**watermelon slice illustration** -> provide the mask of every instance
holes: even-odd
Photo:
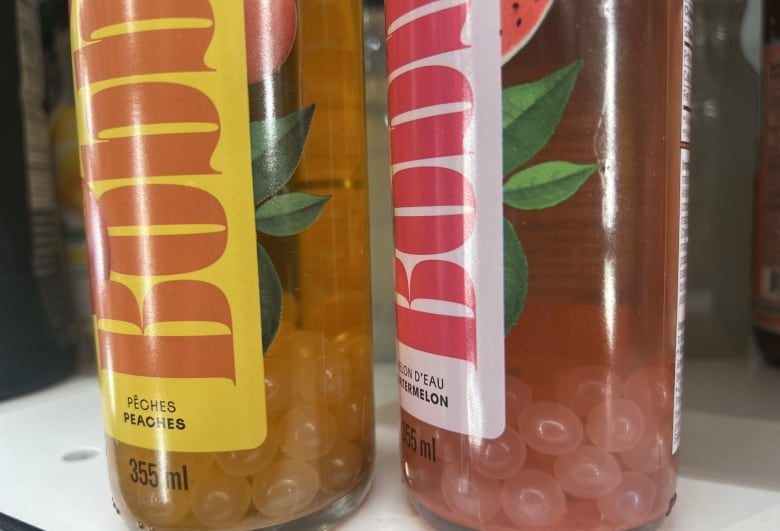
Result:
[[[504,65],[521,50],[533,36],[547,15],[554,0],[501,0],[501,31],[502,61]]]

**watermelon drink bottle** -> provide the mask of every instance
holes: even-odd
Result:
[[[686,250],[692,6],[691,0],[625,1],[566,0],[502,2],[410,2],[397,0],[386,3],[389,120],[394,204],[398,374],[401,417],[402,474],[411,500],[420,513],[438,529],[520,530],[524,529],[611,530],[656,528],[675,500],[678,461]]]
[[[361,6],[357,0],[153,0],[72,0],[71,7],[72,46],[93,307],[111,486],[116,510],[132,529],[325,529],[358,507],[370,485],[374,456],[366,161],[362,59]]]

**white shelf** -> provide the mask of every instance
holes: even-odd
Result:
[[[661,528],[666,531],[775,531],[780,528],[780,372],[755,363],[736,361],[689,361],[686,367],[681,466],[677,506]],[[123,523],[112,508],[103,453],[103,435],[96,378],[82,374],[49,389],[0,403],[0,457],[3,463],[0,484],[0,511],[47,531],[127,531]],[[400,479],[397,439],[398,408],[393,365],[383,364],[376,367],[377,431],[377,465],[374,484],[364,504],[337,528],[342,531],[420,531],[430,529],[414,512],[405,497]],[[69,452],[96,449],[97,457],[76,461],[62,460]]]

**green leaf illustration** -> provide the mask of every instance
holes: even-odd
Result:
[[[504,203],[516,209],[527,210],[535,210],[555,206],[572,196],[599,167],[599,164],[581,165],[563,161],[553,161],[539,164],[523,170],[512,176],[504,185]]]
[[[506,88],[503,92],[503,166],[505,175],[526,163],[547,144],[558,125],[571,95],[583,61],[579,60],[538,81]]]
[[[264,354],[268,349],[279,328],[282,310],[282,291],[280,279],[271,258],[263,247],[258,242],[257,247],[257,255],[259,271],[262,338],[262,346]]]
[[[280,118],[250,122],[250,135],[252,159],[253,188],[255,204],[258,204],[283,188],[291,178],[301,159],[305,142],[309,132],[314,111],[314,104]]]
[[[255,214],[257,231],[274,236],[290,236],[301,232],[313,224],[319,216],[326,203],[330,200],[331,196],[319,196],[307,193],[293,192],[274,196],[259,206]]]
[[[504,243],[504,296],[505,300],[504,317],[505,334],[508,334],[519,318],[524,306],[527,292],[528,280],[528,264],[523,247],[512,225],[508,220],[504,219],[503,237]]]

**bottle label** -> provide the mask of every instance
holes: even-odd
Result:
[[[678,94],[674,109],[649,125],[635,128],[632,111],[621,108],[634,98],[650,98],[653,92],[630,76],[632,62],[613,52],[630,31],[607,31],[603,13],[591,4],[515,3],[505,4],[443,1],[389,3],[386,10],[390,138],[395,226],[398,368],[401,404],[405,412],[425,424],[476,437],[493,438],[505,432],[507,403],[518,398],[506,389],[507,376],[524,376],[544,400],[559,400],[569,408],[592,407],[569,399],[565,377],[586,377],[576,371],[595,367],[609,380],[623,363],[635,371],[663,361],[662,384],[672,394],[670,367],[675,356],[675,416],[669,400],[664,406],[664,434],[673,431],[675,452],[678,442],[684,321],[691,70],[691,0],[664,7],[647,3],[646,15],[675,21],[673,36],[669,25],[654,22],[647,41],[665,44],[664,52],[653,65],[654,93]],[[664,347],[637,354],[630,353],[642,334],[661,339]],[[569,28],[576,17],[593,17],[596,33]],[[670,262],[646,268],[643,278],[634,275],[651,257],[668,256]],[[606,18],[632,17],[632,28],[641,17],[635,11],[617,9]],[[657,141],[653,156],[639,157],[635,146]],[[628,325],[641,309],[654,320]],[[650,182],[650,176],[662,174],[669,180]],[[649,209],[633,217],[640,201]],[[657,295],[652,286],[662,286],[668,297]],[[619,133],[631,123],[631,135]],[[641,197],[640,185],[652,198]],[[652,105],[665,105],[666,99],[658,99]]]
[[[484,437],[496,437],[504,431],[504,329],[501,134],[500,24],[498,3],[479,5],[469,2],[393,2],[386,4],[389,110],[395,230],[395,260],[398,367],[401,405],[406,411],[428,423],[449,430]]]
[[[73,0],[71,14],[73,60],[94,317],[105,425],[109,435],[131,445],[175,451],[218,451],[257,447],[266,434],[258,265],[253,198],[243,12],[240,1],[135,2],[131,1]]]
[[[685,321],[685,308],[686,294],[689,202],[690,161],[692,87],[693,47],[693,0],[684,0],[682,7],[682,70],[681,149],[679,216],[677,296],[677,309],[675,351],[675,369],[672,436],[672,454],[676,453],[679,448],[682,405],[683,364]]]
[[[771,332],[780,333],[780,44],[775,43],[764,48],[764,65],[763,126],[762,151],[755,196],[754,259],[753,281],[754,303],[753,319],[756,326]]]

